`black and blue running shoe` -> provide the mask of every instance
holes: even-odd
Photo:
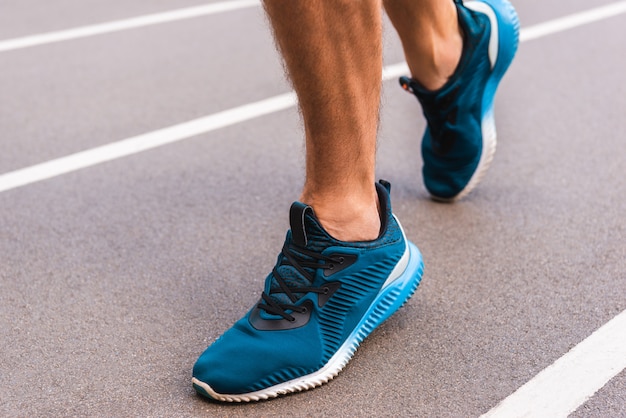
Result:
[[[460,24],[464,35],[463,52],[457,68],[452,76],[442,88],[436,91],[429,91],[423,88],[418,81],[407,77],[400,77],[401,86],[415,95],[421,104],[428,126],[422,138],[423,177],[426,188],[434,199],[444,201],[458,200],[468,194],[482,179],[492,160],[496,149],[496,131],[493,112],[494,98],[497,87],[513,59],[519,42],[519,22],[513,6],[506,0],[491,0],[469,1],[455,0]]]
[[[379,238],[366,242],[341,242],[330,236],[319,223],[310,207],[296,201],[290,209],[290,230],[273,271],[266,278],[264,291],[258,303],[208,348],[199,358],[194,366],[192,383],[198,393],[214,400],[232,402],[257,401],[317,387],[334,378],[350,360],[363,339],[404,304],[412,295],[420,282],[423,271],[422,257],[417,247],[407,240],[401,227],[391,210],[388,183],[381,181],[377,186],[380,202],[382,227]]]

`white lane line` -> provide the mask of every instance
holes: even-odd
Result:
[[[179,124],[80,152],[0,175],[0,192],[9,190],[74,171],[148,150],[242,122],[258,117],[292,107],[296,104],[296,97],[294,93],[286,93],[271,98],[248,104]]]
[[[567,30],[579,26],[618,15],[626,12],[626,1],[620,1],[603,6],[549,21],[529,27],[524,30],[520,33],[520,41],[526,41],[543,37],[547,35]]]
[[[79,27],[71,29],[40,34],[0,41],[0,52],[15,50],[47,44],[125,30],[203,16],[260,5],[260,0],[231,0],[222,2],[175,10],[132,18]]]
[[[382,77],[383,81],[391,80],[392,79],[397,78],[403,75],[407,75],[410,71],[405,61],[400,63],[393,64],[383,67]]]
[[[626,368],[626,309],[600,328],[558,360],[549,366],[490,411],[481,416],[485,418],[566,417],[586,401],[612,378]]]
[[[263,100],[227,110],[204,117],[102,146],[94,148],[0,175],[0,192],[6,191],[88,167],[104,162],[134,154],[195,136],[261,116],[289,108],[296,104],[296,99],[294,93],[287,93]],[[383,79],[388,80],[409,72],[405,62],[384,67]],[[533,33],[537,27],[548,25],[550,21],[541,24],[521,29],[521,40],[527,39],[525,33]],[[605,6],[589,10],[585,13],[593,15]],[[581,25],[590,22],[578,19],[576,24]],[[544,31],[539,36],[546,36],[555,32]],[[561,26],[561,30],[571,29],[575,26]],[[567,18],[555,19],[559,21]]]
[[[218,3],[214,3],[126,19],[79,27],[71,29],[40,34],[0,41],[0,52],[20,49],[114,32],[208,15],[260,5],[260,0],[231,0]],[[626,12],[626,1],[621,1],[550,21],[543,24],[536,25],[521,32],[521,41],[530,40],[578,26],[600,20]]]

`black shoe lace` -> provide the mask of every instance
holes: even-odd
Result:
[[[295,318],[286,311],[302,313],[306,313],[308,307],[304,306],[296,306],[295,303],[300,299],[296,294],[305,294],[311,292],[321,294],[328,294],[330,288],[326,286],[318,288],[307,286],[290,287],[278,270],[279,265],[276,265],[272,272],[275,279],[278,284],[278,288],[271,289],[269,294],[263,291],[262,296],[262,300],[257,306],[269,314],[281,316],[288,321],[295,321]],[[328,256],[291,245],[284,244],[282,251],[283,259],[281,266],[290,265],[294,267],[311,285],[315,277],[306,269],[334,269],[336,264],[344,264],[344,257],[340,256]],[[281,303],[271,296],[271,294],[284,293],[292,303]]]
[[[433,150],[439,154],[445,154],[451,150],[458,135],[451,129],[456,125],[458,109],[457,104],[457,97],[459,90],[458,86],[445,94],[439,95],[432,95],[418,94],[412,85],[417,82],[409,77],[400,77],[400,85],[407,91],[415,95],[421,103],[423,111],[428,123],[432,140]]]

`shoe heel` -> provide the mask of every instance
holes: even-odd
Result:
[[[494,10],[498,23],[498,58],[495,64],[492,77],[498,81],[502,78],[504,74],[510,65],[517,51],[519,44],[519,31],[520,25],[518,16],[514,7],[508,0],[486,0],[485,2]]]

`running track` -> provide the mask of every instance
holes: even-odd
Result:
[[[496,109],[500,143],[497,157],[484,184],[464,202],[451,206],[429,202],[421,185],[416,134],[424,128],[415,104],[392,81],[405,70],[395,34],[386,35],[386,66],[379,160],[379,175],[392,181],[394,206],[410,237],[423,250],[428,268],[424,282],[413,301],[367,340],[353,361],[335,381],[321,389],[264,403],[233,408],[205,402],[192,394],[188,372],[198,354],[253,303],[286,229],[286,210],[302,182],[301,134],[294,105],[256,1],[133,3],[67,0],[56,5],[36,6],[34,1],[13,2],[0,15],[1,101],[0,210],[0,323],[5,345],[0,361],[1,415],[216,416],[480,416],[626,416],[626,276],[624,150],[625,81],[623,72],[626,2],[565,2],[538,7],[529,2],[515,2],[523,25],[521,52],[501,88]]]

